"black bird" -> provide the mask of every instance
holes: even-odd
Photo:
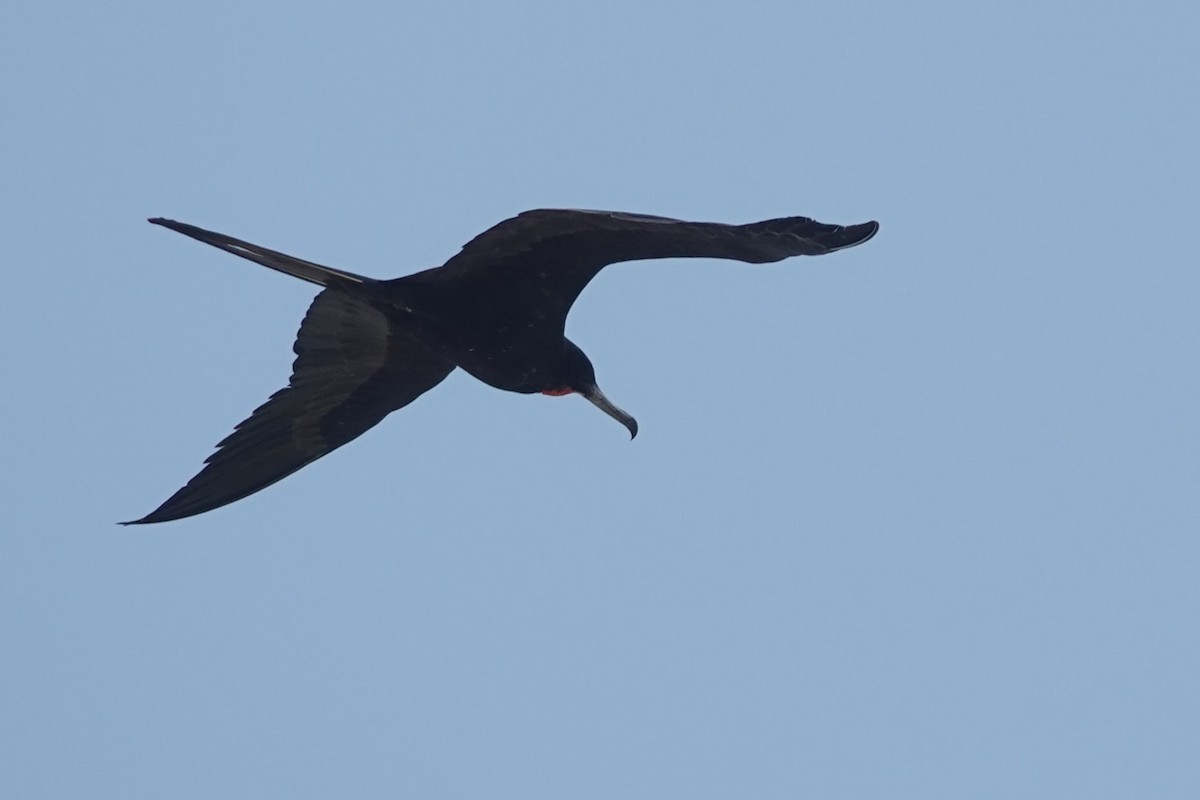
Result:
[[[612,403],[597,386],[592,362],[564,333],[567,314],[584,287],[605,265],[630,260],[685,257],[723,258],[752,263],[776,262],[796,255],[820,255],[864,243],[878,231],[878,222],[839,227],[796,216],[741,225],[690,222],[618,211],[530,210],[482,232],[442,266],[392,280],[377,280],[310,262],[180,222],[155,217],[150,221],[247,259],[323,287],[299,327],[291,380],[221,442],[202,470],[151,514],[125,524],[155,523],[192,516],[226,505],[267,487],[357,437],[443,380],[457,366],[495,388],[521,393],[580,394],[627,428],[633,438],[638,430],[636,419]]]

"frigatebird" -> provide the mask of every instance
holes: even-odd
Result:
[[[355,438],[442,381],[458,366],[490,386],[517,393],[580,394],[637,436],[637,420],[611,402],[598,387],[592,362],[564,333],[568,311],[591,279],[608,264],[633,260],[694,257],[769,263],[800,255],[821,255],[861,244],[878,232],[878,222],[839,226],[797,216],[737,225],[697,222],[621,212],[541,209],[518,214],[475,237],[444,265],[396,279],[378,280],[311,262],[191,225],[159,217],[148,220],[230,253],[323,287],[307,311],[294,344],[295,359],[289,385],[270,397],[220,443],[197,475],[149,515],[123,524],[157,523],[192,516],[235,502],[278,481]]]

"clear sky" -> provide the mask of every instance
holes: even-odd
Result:
[[[1,334],[5,343],[0,468],[0,797],[41,798],[1187,798],[1200,797],[1200,262],[1200,11],[1195,3],[449,3],[15,2],[0,27]],[[637,441],[582,399],[502,394],[460,373],[350,445],[257,496],[191,520],[135,529],[113,524],[148,513],[196,472],[217,441],[288,378],[292,340],[313,288],[143,222],[164,215],[346,269],[387,278],[439,264],[479,231],[525,208],[599,207],[730,223],[797,214],[843,224],[878,218],[882,232],[860,249],[762,267],[715,261],[644,262],[610,267],[584,294],[567,324],[609,396],[642,423]]]

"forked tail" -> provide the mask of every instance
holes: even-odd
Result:
[[[233,254],[270,268],[315,284],[326,286],[333,282],[342,281],[360,284],[374,282],[370,278],[318,264],[281,253],[221,234],[176,221],[162,218],[150,218],[150,223],[165,227]]]

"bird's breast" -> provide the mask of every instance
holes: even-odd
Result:
[[[494,297],[490,303],[485,292],[443,291],[408,292],[393,298],[391,313],[404,328],[427,346],[480,380],[496,388],[523,393],[541,392],[552,385],[563,347],[562,328],[535,309],[521,309]]]
[[[522,339],[505,337],[501,331],[493,338],[487,338],[451,349],[446,355],[460,367],[478,379],[496,388],[521,393],[534,393],[543,391],[554,383],[552,379],[555,373],[554,364],[550,357],[550,350]]]

